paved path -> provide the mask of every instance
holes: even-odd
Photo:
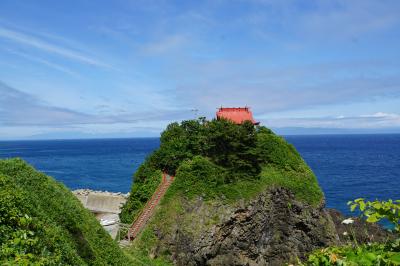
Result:
[[[127,236],[128,240],[132,240],[136,238],[136,237],[144,227],[149,219],[150,219],[153,213],[155,208],[159,203],[162,198],[173,181],[174,177],[167,174],[163,172],[162,181],[154,193],[151,198],[146,204],[141,213],[133,223],[130,228]]]

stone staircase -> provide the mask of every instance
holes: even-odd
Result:
[[[151,198],[146,204],[141,213],[133,223],[130,228],[127,235],[127,239],[130,241],[134,240],[140,232],[143,229],[147,222],[151,217],[153,213],[155,208],[159,203],[162,198],[173,181],[174,177],[167,174],[163,172],[162,181],[154,193]]]

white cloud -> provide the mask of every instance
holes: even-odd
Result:
[[[88,114],[83,112],[79,112],[71,109],[54,106],[49,105],[37,98],[29,94],[10,87],[0,82],[0,125],[7,126],[23,127],[27,126],[64,127],[87,125],[100,125],[133,124],[144,122],[150,123],[156,121],[189,119],[190,113],[186,110],[178,109],[170,110],[154,109],[150,111],[136,111],[135,113],[121,112],[117,114],[104,113],[96,114]]]
[[[290,127],[313,128],[327,128],[350,129],[372,129],[395,128],[400,128],[400,114],[379,112],[378,113],[355,116],[320,117],[288,118],[270,119],[266,119],[260,120],[267,126],[279,128]]]
[[[397,118],[398,120],[399,116],[398,114],[388,113],[380,112],[376,112],[378,113],[375,113],[371,115],[363,115],[360,117],[371,118],[392,118],[396,119]]]
[[[235,106],[250,105],[259,114],[264,114],[270,112],[293,110],[319,106],[369,101],[383,97],[400,98],[400,79],[398,74],[385,73],[386,65],[376,64],[372,62],[365,62],[357,64],[353,62],[296,66],[292,67],[268,68],[258,65],[257,61],[244,60],[230,61],[218,60],[201,64],[188,61],[177,67],[170,69],[176,71],[175,76],[179,76],[178,99],[190,106],[198,106],[207,110],[211,110],[220,105]],[[363,75],[363,72],[368,73],[371,67],[376,74],[382,72],[382,74],[373,76]],[[185,72],[192,72],[198,74],[194,77],[184,78],[189,76]]]
[[[68,68],[61,65],[36,56],[31,55],[18,51],[10,49],[7,49],[8,52],[13,54],[24,58],[34,62],[40,63],[46,66],[51,68],[68,74],[75,77],[79,77],[80,75],[77,73]]]
[[[79,52],[56,45],[23,33],[1,27],[0,28],[0,37],[19,43],[25,45],[36,48],[43,51],[61,56],[65,58],[80,62],[81,63],[87,64],[100,67],[104,67],[108,68],[110,66],[98,60],[92,58]]]

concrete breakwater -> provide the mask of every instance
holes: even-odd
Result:
[[[122,206],[126,201],[130,193],[124,194],[119,192],[97,191],[92,190],[88,189],[79,189],[71,192],[81,201],[83,206],[92,212],[96,217],[105,230],[115,239],[117,235],[119,228],[119,215]]]
[[[126,201],[129,194],[116,193],[112,192],[102,191],[97,191],[86,189],[80,189],[72,191],[75,195],[82,203],[84,207],[88,209],[94,213],[120,213],[120,208]]]

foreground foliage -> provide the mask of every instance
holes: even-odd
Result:
[[[325,265],[362,266],[377,265],[400,265],[400,237],[398,239],[384,243],[372,243],[360,245],[356,242],[351,245],[348,245],[340,247],[331,247],[313,252],[308,259],[307,265],[316,265],[314,266]],[[366,217],[366,222],[375,223],[381,220],[385,219],[392,223],[394,229],[394,233],[399,237],[400,229],[400,200],[392,201],[393,200],[383,201],[366,201],[361,198],[349,202],[348,205],[350,205],[351,211],[359,210],[362,217]],[[349,224],[350,234],[352,230],[355,230],[351,227],[352,219],[346,219]]]
[[[366,217],[367,222],[375,223],[380,221],[386,219],[393,225],[396,232],[400,233],[400,200],[376,201],[378,200],[372,201],[365,201],[362,197],[353,201],[348,202],[348,206],[349,204],[352,212],[358,209],[361,211],[362,216]]]
[[[362,266],[385,265],[400,265],[400,246],[398,242],[385,244],[373,243],[369,245],[352,246],[336,247],[331,247],[317,251],[310,255],[308,261],[308,265],[325,265]]]
[[[36,171],[19,158],[10,160],[0,160],[0,265],[129,265],[130,261],[88,210],[84,209],[76,197],[65,187],[51,178]]]
[[[42,223],[26,214],[28,211],[24,206],[24,202],[26,198],[22,190],[17,188],[9,177],[0,174],[0,241],[1,245],[0,250],[0,262],[5,263],[24,265],[35,264],[48,264],[52,263],[57,264],[61,263],[60,248],[56,246],[47,246],[39,239],[46,236],[51,232],[46,232],[45,228]]]

